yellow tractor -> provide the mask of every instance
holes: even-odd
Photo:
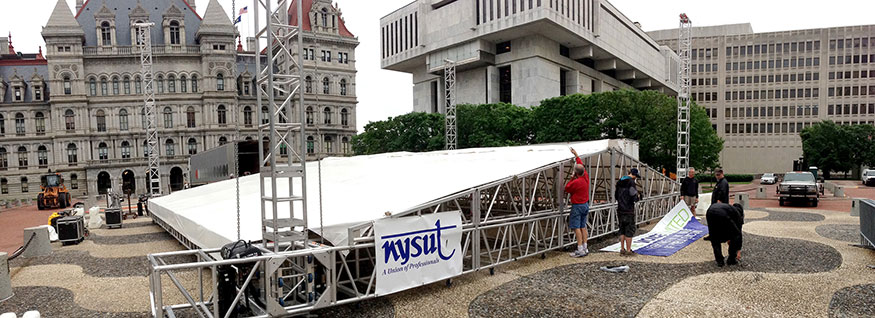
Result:
[[[65,208],[71,205],[71,196],[64,184],[61,174],[57,173],[49,173],[41,177],[41,191],[38,195],[37,200],[38,209],[41,210],[49,208]]]

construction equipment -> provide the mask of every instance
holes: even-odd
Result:
[[[49,208],[65,208],[71,205],[71,197],[69,192],[63,183],[63,179],[60,173],[50,173],[45,175],[41,176],[41,191],[37,197],[37,205],[39,210],[43,210]]]
[[[678,32],[678,47],[677,52],[680,58],[680,66],[678,72],[678,83],[680,87],[677,99],[678,104],[677,127],[677,161],[676,174],[680,177],[686,176],[689,165],[690,143],[690,118],[691,96],[691,76],[692,26],[691,21],[685,13],[681,13]]]

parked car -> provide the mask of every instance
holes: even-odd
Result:
[[[809,171],[801,171],[799,172],[789,172],[785,174],[783,180],[778,187],[779,204],[782,206],[789,201],[803,201],[809,203],[816,208],[818,202],[819,194],[818,184],[813,173]]]
[[[762,175],[761,180],[761,184],[775,184],[777,179],[774,173],[766,173]]]
[[[862,183],[867,186],[871,186],[875,185],[875,170],[866,170],[865,174],[864,172]]]

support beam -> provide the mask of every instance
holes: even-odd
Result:
[[[615,59],[606,59],[604,60],[597,60],[595,63],[595,69],[599,71],[613,70],[617,68],[617,60]]]
[[[639,89],[651,87],[655,84],[653,80],[649,78],[644,78],[642,79],[637,79],[633,81],[632,86]]]
[[[571,59],[577,60],[587,58],[592,58],[593,56],[593,46],[589,45],[587,46],[571,48],[570,55]]]
[[[616,78],[619,80],[632,80],[636,79],[637,73],[635,70],[622,70],[617,72],[617,74]]]

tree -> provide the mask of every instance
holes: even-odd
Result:
[[[531,109],[503,103],[489,104],[476,105],[466,104],[457,106],[457,144],[459,148],[493,147],[529,144],[533,136],[531,125]]]
[[[719,155],[723,148],[724,142],[717,134],[711,125],[707,114],[704,108],[694,104],[691,108],[691,121],[690,134],[691,138],[690,159],[690,166],[702,171],[715,170],[720,166],[719,161]]]
[[[547,99],[541,102],[540,106],[534,107],[532,113],[532,125],[534,133],[534,143],[565,142],[575,140],[591,140],[600,139],[599,124],[600,117],[594,103],[592,95],[574,94],[576,95],[563,96]]]
[[[440,150],[444,148],[445,142],[444,130],[445,126],[445,120],[442,114],[415,112],[395,117],[391,117],[384,121],[372,122],[366,125],[364,132],[352,138],[352,146],[355,153],[360,155],[402,151],[411,151],[416,152]]]
[[[806,162],[810,165],[816,166],[824,171],[824,177],[829,178],[830,171],[845,171],[849,170],[853,167],[850,134],[847,128],[838,125],[831,121],[825,121],[805,128],[800,134],[803,146],[803,155]]]

